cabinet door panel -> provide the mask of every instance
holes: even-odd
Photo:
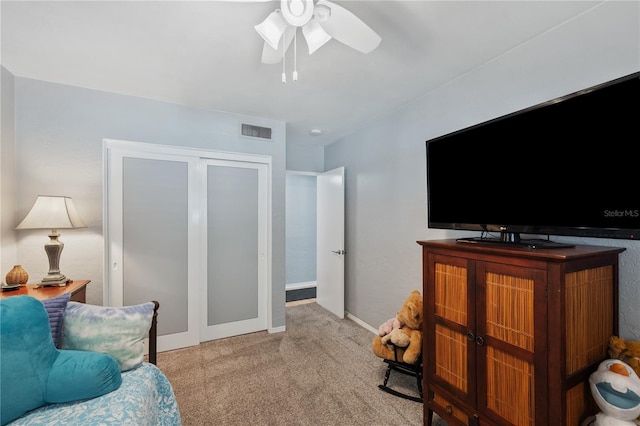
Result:
[[[546,326],[546,316],[540,313],[544,311],[545,280],[543,271],[534,269],[496,263],[477,262],[476,275],[478,279],[478,298],[477,327],[480,347],[477,352],[478,356],[477,364],[479,373],[478,384],[480,406],[515,425],[535,425],[535,403],[537,391],[535,380],[536,375],[535,354],[540,347],[544,347],[543,339],[537,343],[535,339],[537,327],[542,325]]]
[[[485,276],[485,299],[486,305],[485,334],[529,351],[534,351],[534,281],[531,279],[491,272],[487,272]]]
[[[475,376],[470,375],[475,357],[475,345],[470,344],[474,339],[467,336],[473,332],[475,321],[474,316],[475,310],[472,306],[474,302],[474,287],[469,285],[475,269],[468,259],[441,255],[434,255],[429,257],[430,272],[433,284],[425,292],[427,303],[430,304],[428,321],[436,332],[427,334],[428,343],[427,349],[433,362],[429,363],[427,368],[432,369],[432,378],[450,391],[459,395],[470,403],[475,405]]]
[[[436,315],[462,325],[468,325],[468,298],[467,267],[436,262],[434,265],[435,270],[434,297]]]
[[[535,390],[534,373],[534,365],[505,352],[500,351],[489,346],[486,350],[486,407],[504,419],[515,425],[534,425]]]
[[[435,328],[435,355],[434,359],[435,371],[435,376],[456,389],[468,395],[468,355],[467,338],[465,334],[456,331],[444,326],[437,324]]]

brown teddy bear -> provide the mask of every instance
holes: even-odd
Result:
[[[423,300],[422,296],[418,290],[414,290],[405,301],[401,308],[398,312],[396,318],[404,325],[400,328],[394,330],[390,333],[384,336],[375,336],[372,345],[373,353],[380,358],[403,362],[409,364],[415,364],[418,360],[421,353],[422,345],[422,331],[421,331],[423,316]],[[394,351],[394,344],[396,347]]]
[[[626,363],[635,371],[638,376],[640,376],[640,341],[629,341],[617,336],[613,336],[610,338],[609,349],[609,355],[611,358],[618,359]]]

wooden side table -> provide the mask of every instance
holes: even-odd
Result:
[[[27,295],[42,300],[53,298],[66,293],[71,293],[71,297],[70,300],[82,303],[86,303],[86,286],[92,281],[88,280],[76,280],[68,282],[65,286],[53,286],[36,288],[37,284],[28,284],[12,291],[2,291],[0,294],[0,298],[3,298],[20,295]]]

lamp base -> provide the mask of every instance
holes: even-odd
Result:
[[[39,283],[39,287],[54,286],[64,286],[66,285],[68,280],[65,275],[61,274],[52,274],[54,275],[49,275],[43,278],[40,284]]]
[[[66,276],[60,272],[59,263],[61,253],[65,245],[58,239],[60,234],[58,233],[57,229],[52,229],[50,235],[49,233],[50,241],[45,246],[45,251],[47,254],[49,262],[49,272],[41,281],[40,287],[53,286],[65,286],[67,282]]]

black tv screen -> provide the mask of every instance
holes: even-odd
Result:
[[[634,240],[640,237],[640,158],[636,152],[640,142],[640,72],[623,77],[492,120],[426,141],[428,222],[429,228],[483,231],[482,237],[464,240],[478,241],[484,238],[486,233],[499,232],[498,242],[521,242],[520,234],[579,236]]]

